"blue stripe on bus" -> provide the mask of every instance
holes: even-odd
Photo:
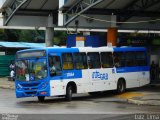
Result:
[[[79,52],[79,49],[77,48],[66,48],[68,49],[64,48],[53,48],[55,49],[51,48],[53,49],[47,49],[47,50],[49,54],[54,53],[54,54],[59,53],[65,53],[69,52],[70,53]]]
[[[49,78],[53,80],[57,80],[64,79],[62,80],[69,79],[75,79],[76,80],[78,78],[82,78],[82,70],[63,70],[62,76],[56,76]]]
[[[116,47],[118,48],[113,48],[114,50],[114,52],[122,52],[133,51],[131,52],[136,51],[146,51],[146,48],[144,47],[122,47],[120,48]]]
[[[148,66],[140,66],[136,67],[124,67],[116,68],[116,72],[118,73],[122,73],[133,72],[148,71],[150,70],[150,67]]]
[[[64,70],[63,73],[63,79],[69,79],[82,78],[82,70]]]

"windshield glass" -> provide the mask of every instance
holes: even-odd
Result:
[[[47,76],[47,70],[46,59],[34,59],[32,60],[20,60],[16,62],[16,79],[18,80],[27,81],[31,81],[43,79]]]

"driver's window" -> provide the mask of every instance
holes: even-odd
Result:
[[[50,76],[61,76],[62,72],[61,62],[60,61],[60,57],[58,56],[50,56],[49,59],[49,64]]]

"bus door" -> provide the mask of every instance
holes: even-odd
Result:
[[[62,71],[61,58],[59,54],[58,56],[55,52],[55,54],[50,54],[48,58],[48,63],[49,67],[47,68],[49,68],[48,73],[50,80],[50,89],[51,95],[59,95],[64,94],[65,90],[64,92],[63,86],[63,82]]]
[[[107,90],[114,89],[115,89],[117,85],[116,84],[116,68],[114,66],[114,62],[113,57],[114,59],[112,52],[101,52],[101,56],[102,68],[103,72],[101,72],[106,74],[105,81],[106,79],[106,85],[107,85],[105,89]]]

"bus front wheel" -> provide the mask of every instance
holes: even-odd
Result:
[[[117,93],[119,94],[125,92],[125,84],[124,80],[122,80],[120,79],[117,84]]]
[[[44,96],[38,96],[38,100],[41,102],[44,102],[45,98]]]
[[[66,99],[67,101],[71,101],[72,99],[72,92],[73,94],[72,86],[68,86],[66,90]]]

